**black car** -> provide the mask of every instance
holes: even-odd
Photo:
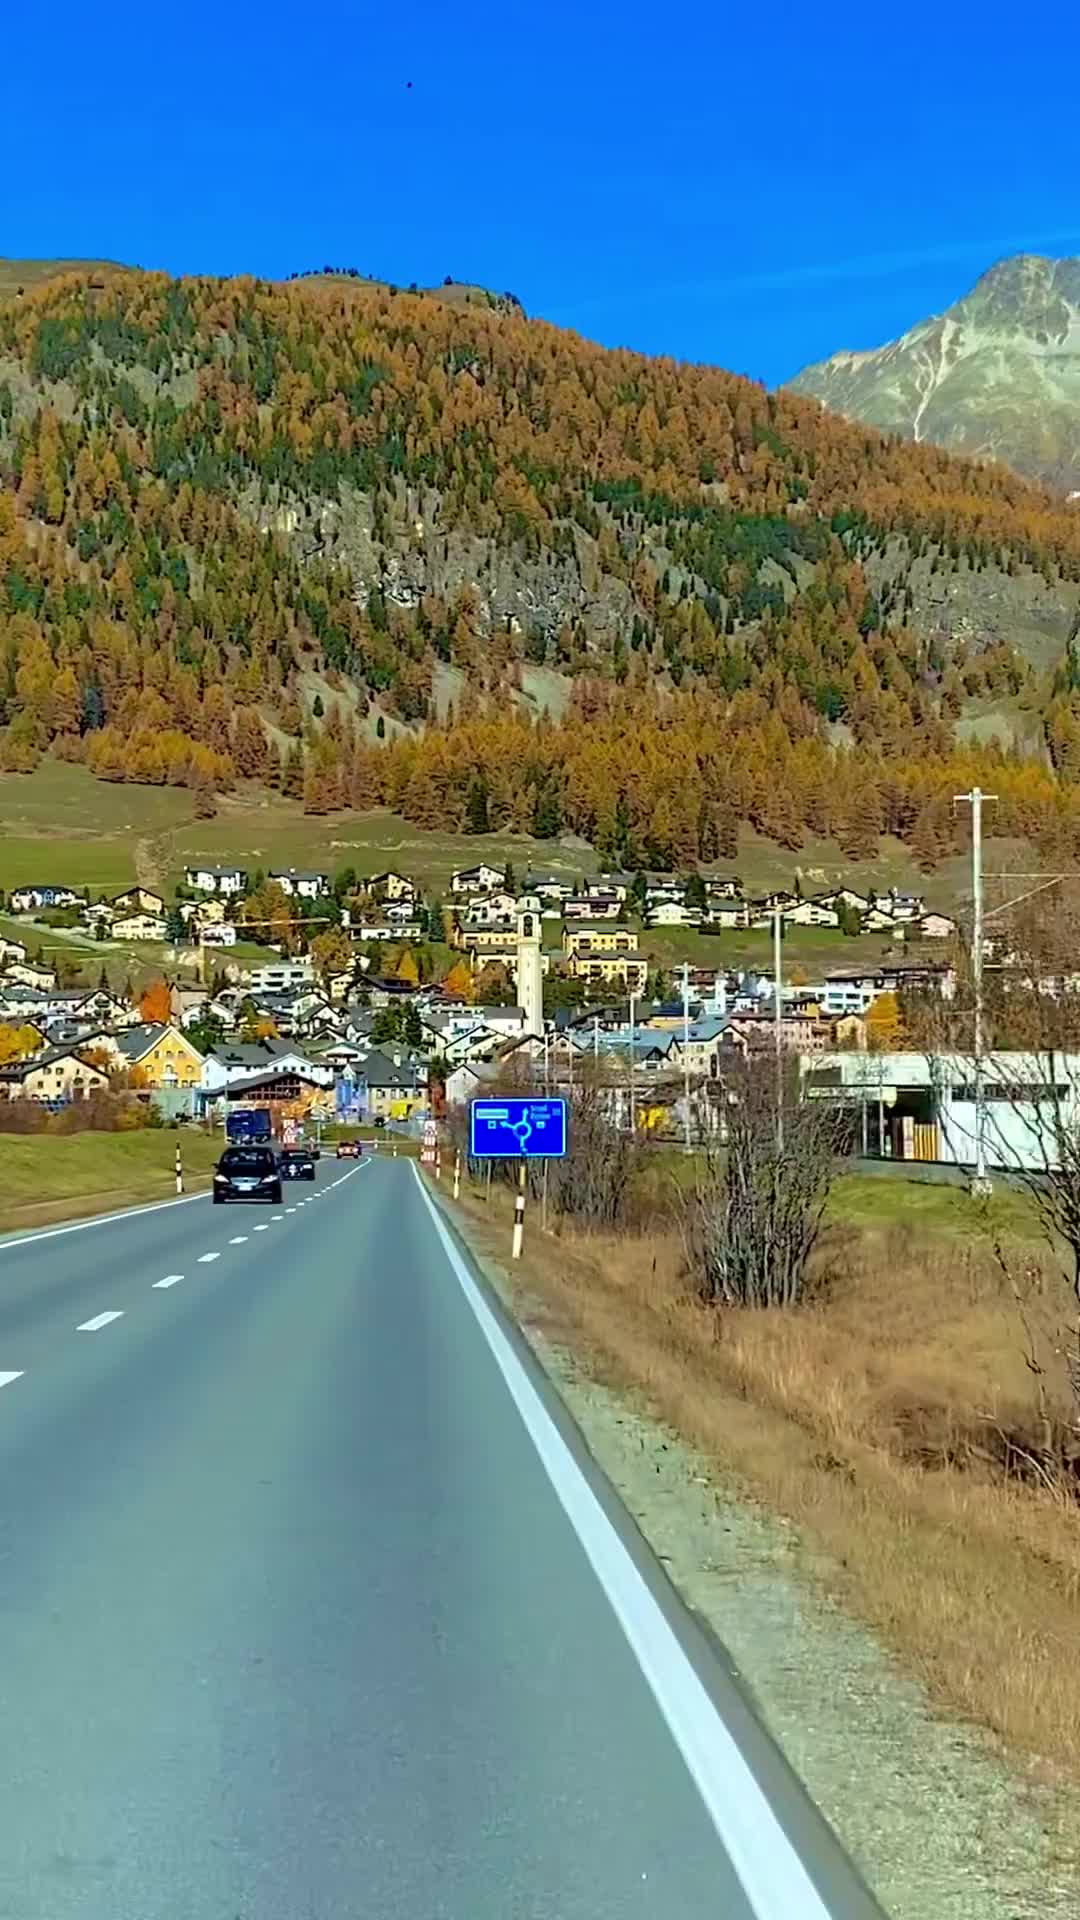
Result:
[[[261,1146],[234,1146],[227,1149],[218,1163],[213,1182],[213,1202],[219,1204],[231,1200],[267,1200],[278,1204],[282,1197],[281,1172],[273,1149]]]
[[[315,1181],[315,1155],[309,1147],[289,1147],[281,1153],[279,1164],[282,1179],[303,1179]]]

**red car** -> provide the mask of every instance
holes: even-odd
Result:
[[[336,1152],[336,1158],[354,1158],[358,1159],[362,1157],[362,1143],[358,1140],[342,1140],[337,1143]]]

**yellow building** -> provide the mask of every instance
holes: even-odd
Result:
[[[171,1024],[146,1023],[113,1036],[121,1064],[136,1073],[142,1085],[153,1090],[197,1087],[202,1084],[203,1056],[179,1028]]]
[[[512,958],[516,955],[516,938],[513,926],[498,927],[459,927],[454,944],[468,952]]]
[[[83,1098],[94,1092],[108,1088],[108,1075],[73,1050],[59,1049],[50,1051],[31,1060],[21,1061],[0,1070],[0,1085],[6,1086],[8,1097],[48,1101]]]
[[[598,954],[586,951],[572,953],[569,964],[571,974],[576,979],[601,985],[618,985],[635,994],[643,993],[647,977],[647,962],[644,957],[623,953]]]
[[[587,923],[565,926],[562,942],[564,953],[572,957],[578,955],[632,955],[638,952],[638,935],[635,931],[615,926]]]
[[[832,1026],[833,1045],[839,1050],[865,1050],[867,1046],[867,1028],[865,1016],[860,1014],[849,1014],[836,1019]]]

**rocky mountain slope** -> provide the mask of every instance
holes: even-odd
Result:
[[[828,407],[852,419],[970,455],[996,459],[1068,493],[1080,490],[1080,259],[1055,260],[1024,255],[1002,261],[983,276],[971,292],[943,314],[921,322],[896,341],[873,351],[842,351],[803,371],[791,384],[791,391],[815,395]]]

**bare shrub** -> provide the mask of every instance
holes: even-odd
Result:
[[[139,1130],[153,1123],[152,1110],[132,1094],[96,1088],[84,1098],[74,1100],[55,1111],[30,1098],[0,1099],[0,1133],[24,1135],[48,1134],[61,1137],[84,1131],[114,1132]]]
[[[636,1177],[645,1151],[639,1139],[614,1125],[609,1091],[599,1079],[587,1080],[569,1092],[569,1140],[566,1158],[550,1162],[548,1197],[556,1211],[594,1228],[620,1225],[626,1218]]]
[[[796,1063],[785,1063],[779,1076],[772,1059],[751,1055],[727,1069],[727,1139],[722,1149],[709,1148],[696,1181],[680,1208],[686,1263],[702,1298],[712,1305],[786,1308],[800,1303],[806,1295],[810,1261],[819,1237],[838,1156],[848,1134],[842,1115],[829,1103],[803,1097]]]
[[[547,1171],[547,1205],[552,1211],[588,1227],[610,1227],[624,1224],[631,1206],[634,1184],[646,1152],[642,1141],[616,1125],[616,1105],[611,1087],[603,1073],[588,1073],[571,1088],[561,1085],[558,1094],[568,1100],[568,1152],[564,1159],[551,1159]],[[545,1096],[545,1089],[519,1068],[517,1072],[484,1085],[482,1098]],[[512,1156],[504,1160],[468,1162],[472,1178],[486,1177],[503,1184],[517,1182],[521,1161]],[[469,1112],[464,1106],[450,1115],[450,1135],[465,1159],[469,1156]],[[545,1176],[542,1163],[528,1162],[528,1185],[531,1195],[539,1196]]]

